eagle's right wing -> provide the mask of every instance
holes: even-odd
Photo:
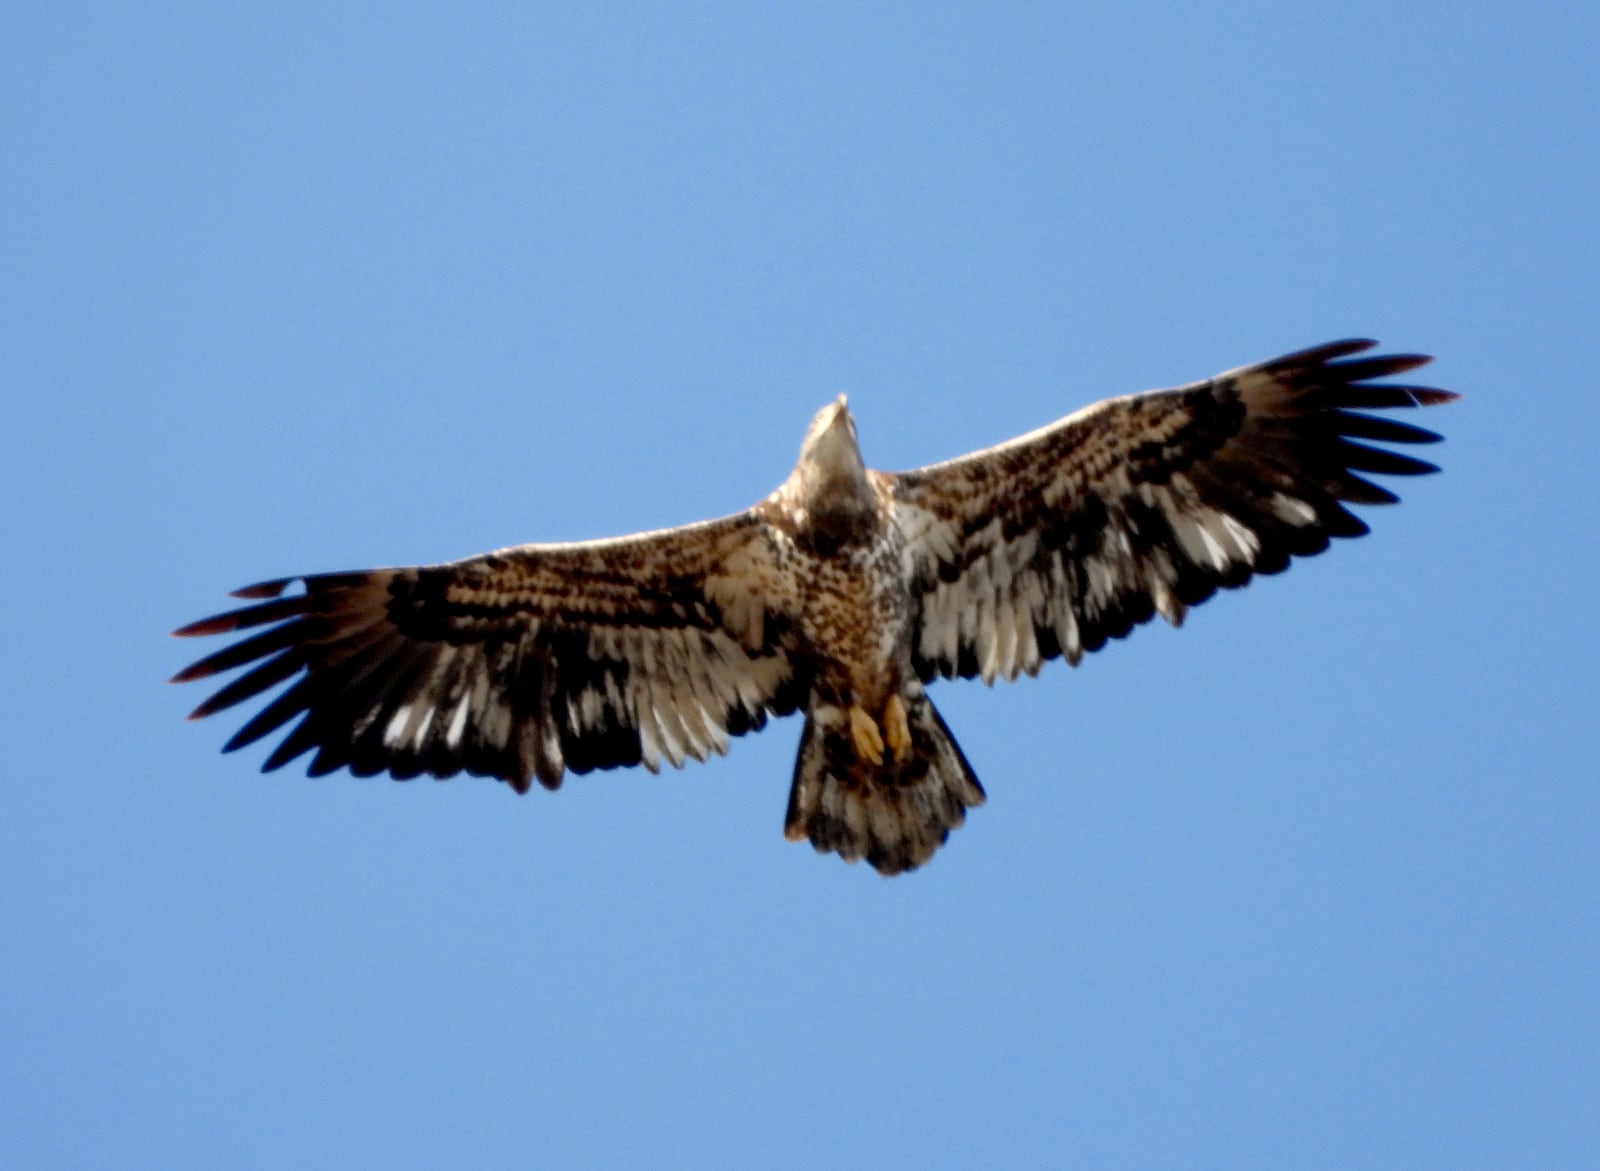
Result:
[[[267,628],[192,665],[174,677],[179,683],[254,664],[197,708],[191,718],[205,717],[300,676],[244,725],[224,748],[231,752],[300,719],[267,759],[266,771],[314,749],[311,776],[347,767],[357,775],[448,776],[461,772],[499,777],[524,792],[533,778],[556,788],[564,772],[644,763],[650,769],[726,751],[729,739],[796,709],[808,685],[792,643],[790,584],[780,570],[776,536],[753,511],[723,519],[607,541],[517,547],[449,564],[284,578],[235,592],[258,603],[191,624],[175,632],[183,637]],[[298,579],[304,592],[286,593]]]
[[[1376,344],[1358,340],[1332,343],[1225,373],[1188,386],[1109,399],[1005,444],[891,478],[916,610],[913,661],[921,677],[1014,678],[1061,654],[1073,663],[1158,613],[1177,625],[1188,606],[1327,548],[1330,538],[1360,536],[1367,526],[1344,506],[1393,502],[1395,496],[1362,474],[1412,475],[1436,470],[1433,465],[1368,443],[1415,444],[1439,439],[1430,431],[1361,411],[1448,403],[1456,395],[1432,388],[1374,383],[1428,362],[1417,354],[1351,358]]]

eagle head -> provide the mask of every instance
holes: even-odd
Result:
[[[845,396],[841,395],[814,416],[803,441],[798,462],[790,479],[809,513],[857,512],[872,509],[874,501],[865,466],[858,446],[854,421],[848,410]]]
[[[842,395],[819,411],[810,424],[801,448],[799,466],[826,478],[851,477],[864,474],[864,466],[857,443],[856,428],[847,406],[846,396]]]

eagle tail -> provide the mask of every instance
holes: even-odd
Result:
[[[909,871],[927,862],[955,828],[964,824],[966,810],[984,803],[984,790],[939,714],[918,685],[914,695],[892,699],[881,723],[857,709],[816,702],[807,710],[787,812],[785,834],[790,840],[809,839],[819,853],[835,852],[850,863],[864,858],[880,873],[887,876]]]

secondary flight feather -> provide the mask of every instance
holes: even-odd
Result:
[[[815,416],[789,479],[755,507],[721,519],[609,540],[520,546],[445,564],[287,577],[234,591],[252,604],[180,628],[178,636],[252,633],[179,672],[174,683],[245,669],[191,713],[201,719],[284,685],[224,746],[230,752],[290,727],[265,760],[264,772],[311,753],[308,773],[447,777],[463,772],[556,789],[567,772],[702,760],[775,716],[805,713],[785,825],[786,835],[892,875],[923,865],[986,795],[924,688],[936,678],[1013,679],[1061,656],[1073,663],[1158,614],[1175,626],[1202,600],[1368,530],[1346,506],[1391,503],[1397,498],[1367,475],[1414,475],[1438,469],[1388,446],[1436,442],[1438,434],[1370,411],[1436,405],[1457,397],[1446,390],[1378,381],[1424,365],[1424,355],[1369,355],[1373,341],[1347,340],[1307,349],[1186,386],[1108,399],[1018,439],[951,461],[897,474],[867,469],[843,397]]]

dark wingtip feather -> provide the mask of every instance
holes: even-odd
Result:
[[[232,753],[253,743],[267,733],[263,732],[259,735],[248,734],[249,725],[232,735],[220,750],[225,754]]]
[[[171,632],[171,636],[180,638],[204,636],[226,633],[235,629],[234,620],[236,612],[216,615],[190,623]]]
[[[1312,407],[1359,410],[1364,409],[1407,409],[1416,407],[1437,405],[1453,401],[1459,397],[1453,392],[1418,386],[1377,383],[1354,382],[1336,387],[1313,391],[1306,400]]]
[[[276,622],[305,613],[311,602],[307,595],[296,595],[272,600],[207,617],[171,632],[177,637],[194,637],[226,633]]]
[[[1425,365],[1432,361],[1431,356],[1412,353],[1408,354],[1388,354],[1333,363],[1329,363],[1330,370],[1336,371],[1341,378],[1352,383],[1401,374]]]
[[[212,672],[204,669],[205,665],[203,661],[185,667],[166,681],[170,684],[180,684],[204,677]]]
[[[316,715],[308,711],[296,726],[274,749],[261,766],[261,772],[266,773],[274,771],[315,747],[321,731]]]
[[[1287,354],[1274,361],[1271,365],[1286,367],[1290,366],[1321,365],[1342,357],[1368,350],[1379,344],[1375,339],[1350,338],[1331,342]]]
[[[272,627],[260,634],[228,646],[188,666],[174,676],[171,682],[185,682],[218,674],[257,659],[263,658],[305,639],[312,633],[313,620],[302,619]]]
[[[1334,449],[1336,456],[1346,468],[1357,471],[1391,475],[1409,475],[1430,474],[1439,471],[1438,465],[1386,449],[1340,440],[1336,444]]]
[[[1339,435],[1383,442],[1423,444],[1430,444],[1440,442],[1443,437],[1436,432],[1388,418],[1361,414],[1341,410],[1334,412],[1336,431]]]
[[[230,596],[242,599],[264,599],[278,597],[291,584],[299,577],[288,577],[241,587],[230,592]]]
[[[244,701],[278,684],[303,667],[306,661],[304,650],[297,648],[290,648],[254,668],[222,688],[197,707],[190,715],[190,719],[203,718]]]
[[[325,743],[318,746],[317,753],[308,765],[306,775],[311,778],[317,778],[328,775],[349,764],[348,747],[334,743]],[[375,775],[377,769],[363,773],[352,765],[351,771],[354,776]]]
[[[310,679],[302,678],[255,714],[222,748],[226,754],[251,744],[273,733],[307,709],[315,691]]]

